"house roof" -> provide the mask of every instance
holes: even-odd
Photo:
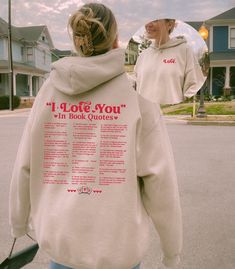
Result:
[[[141,44],[139,42],[133,39],[133,36],[129,41],[129,43],[135,44],[139,45],[137,44]]]
[[[235,23],[235,7],[222,13],[206,21],[206,22],[211,23],[215,23],[227,21],[234,21]]]
[[[0,19],[0,35],[7,35],[8,31],[8,25],[6,21],[4,21],[1,17]]]
[[[44,25],[40,26],[36,26],[24,27],[19,27],[18,29],[19,33],[23,36],[25,40],[30,41],[32,41],[33,42],[38,40],[45,27]]]
[[[210,59],[211,61],[230,60],[235,59],[235,51],[231,51],[227,52],[211,52],[210,55]]]
[[[72,51],[70,50],[64,50],[52,49],[52,51],[51,49],[52,53],[59,57],[71,56],[72,55]]]
[[[188,24],[191,26],[196,30],[198,31],[202,25],[203,23],[203,21],[188,21],[190,22],[186,21],[184,22]]]
[[[50,49],[51,48],[55,47],[54,46],[50,35],[46,25],[33,26],[25,27],[17,27],[12,25],[12,39],[15,40],[27,42],[37,42],[43,32],[45,33],[49,42]],[[0,19],[0,36],[7,36],[8,34],[8,23],[1,18]]]

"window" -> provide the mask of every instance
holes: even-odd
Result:
[[[230,48],[235,49],[235,27],[232,28],[231,26],[230,31]]]
[[[25,61],[24,57],[25,59],[24,47],[21,47],[21,61],[24,62]]]
[[[128,60],[129,56],[128,58],[128,53],[125,53],[125,61],[128,62],[129,58]]]
[[[44,49],[43,54],[43,63],[46,64],[46,51]]]
[[[33,48],[32,47],[28,47],[27,50],[27,61],[32,62],[33,60]]]

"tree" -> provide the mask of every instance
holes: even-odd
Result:
[[[138,37],[142,40],[141,41],[139,48],[139,51],[140,53],[144,50],[148,48],[152,43],[152,41],[148,39],[145,38],[144,35]]]

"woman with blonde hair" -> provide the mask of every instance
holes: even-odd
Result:
[[[183,35],[181,36],[171,37],[171,34],[177,26],[175,19],[160,19],[149,22],[145,26],[146,34],[146,38],[152,40],[150,47],[143,51],[140,55],[135,66],[135,75],[137,90],[143,97],[159,104],[176,104],[181,102],[195,95],[202,86],[205,80],[198,61],[196,58],[192,49]]]
[[[163,263],[170,268],[178,263],[182,245],[182,234],[181,213],[178,189],[173,157],[167,133],[159,111],[159,107],[142,98],[132,89],[124,70],[124,52],[117,47],[117,23],[111,10],[102,4],[90,3],[83,6],[69,18],[69,27],[72,33],[74,44],[79,56],[64,58],[54,63],[50,75],[37,96],[25,128],[16,159],[11,183],[10,198],[10,221],[13,237],[24,236],[31,228],[35,231],[35,236],[41,250],[46,252],[52,261],[50,269],[138,269],[149,244],[149,217],[151,217],[159,234],[163,252]]]

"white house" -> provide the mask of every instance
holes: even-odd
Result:
[[[18,27],[12,26],[12,43],[13,65],[13,83],[14,95],[22,97],[31,97],[36,95],[46,77],[46,74],[50,72],[51,58],[51,51],[54,47],[47,27],[42,25],[43,26]],[[0,95],[9,95],[8,78],[9,69],[8,66],[8,23],[0,18]]]
[[[132,38],[131,38],[126,49],[125,54],[125,64],[128,65],[134,65],[136,62],[138,57],[139,51],[138,46],[139,48],[139,43]]]

